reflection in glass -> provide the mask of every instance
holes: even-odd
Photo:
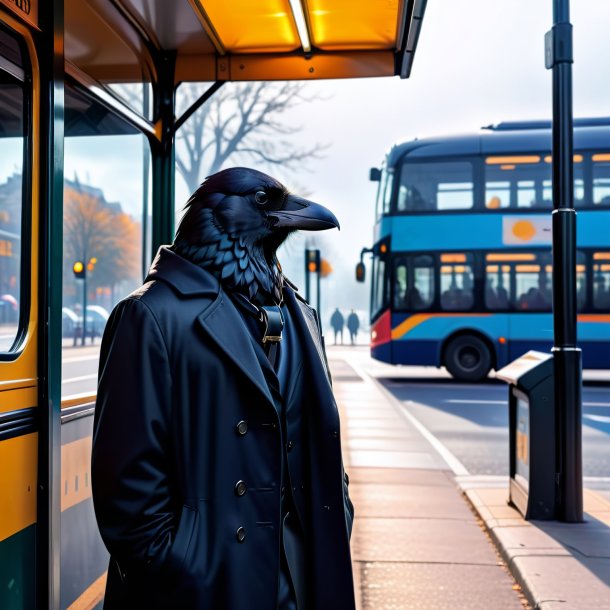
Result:
[[[11,350],[18,333],[21,292],[21,244],[22,228],[23,194],[24,127],[24,97],[23,84],[12,75],[0,68],[0,157],[1,161],[0,166],[0,352],[7,352]],[[13,40],[0,31],[0,48],[11,52],[11,60],[7,64],[20,60],[18,48]],[[12,69],[11,73],[18,73],[19,69]]]
[[[143,235],[144,220],[149,227],[150,178],[149,173],[150,155],[146,139],[142,135],[128,132],[120,135],[91,135],[65,138],[64,222],[64,259],[62,325],[64,365],[62,369],[62,396],[96,391],[97,356],[101,337],[109,314],[117,302],[142,284],[143,272],[143,244],[148,242]],[[81,262],[85,272],[79,276],[75,271],[74,264]],[[78,363],[82,348],[87,350],[87,358]]]
[[[402,167],[398,192],[397,207],[397,212],[445,210],[467,209],[473,207],[473,172],[471,162],[438,162],[418,163],[406,162]]]

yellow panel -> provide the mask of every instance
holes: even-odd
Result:
[[[38,436],[36,432],[6,440],[0,442],[0,462],[3,466],[0,470],[0,541],[5,539],[36,522],[37,494],[36,495],[37,483]]]
[[[86,437],[61,446],[61,510],[63,511],[91,497],[91,481],[90,468],[92,445],[92,437]]]
[[[326,50],[351,49],[396,49],[397,24],[400,4],[399,0],[306,0],[313,46]]]
[[[203,3],[198,1],[199,8],[203,4],[208,21],[218,37],[223,47],[230,52],[288,52],[300,48],[300,42],[288,0],[233,0],[229,2],[225,0],[207,0]]]
[[[526,164],[539,163],[541,159],[539,155],[525,155],[521,156],[504,156],[490,157],[492,156],[486,158],[486,164],[492,165],[515,164]]]
[[[0,383],[0,412],[8,412],[37,406],[38,400],[38,391],[36,385],[31,385],[28,387],[24,387],[8,390],[3,390],[2,387],[5,384]],[[32,384],[32,380],[25,380],[23,384]]]

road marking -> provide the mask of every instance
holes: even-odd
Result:
[[[401,409],[403,413],[412,424],[428,441],[457,476],[469,475],[470,473],[459,459],[437,438],[418,420],[409,412],[406,406],[401,404]]]
[[[462,476],[469,475],[470,473],[457,457],[440,441],[421,423],[409,412],[405,404],[394,396],[390,390],[386,388],[382,382],[370,374],[362,367],[346,358],[345,361],[348,362],[360,377],[377,387],[389,402],[399,407],[400,411],[407,419],[424,437],[432,446],[445,462],[455,475]]]
[[[610,423],[610,417],[606,416],[594,415],[589,414],[585,414],[584,413],[583,418],[602,423]]]
[[[448,399],[443,402],[461,404],[495,404],[506,405],[508,401],[504,400],[480,400],[458,399]]]
[[[94,360],[98,360],[99,358],[99,353],[96,353],[98,354],[83,356],[79,356],[67,358],[62,358],[62,363],[75,362],[79,361]]]
[[[94,374],[86,375],[62,380],[62,384],[74,383],[75,382],[89,380],[93,379],[97,379],[97,373]]]
[[[583,406],[596,407],[610,407],[610,402],[583,402]]]

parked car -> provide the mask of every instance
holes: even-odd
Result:
[[[80,317],[71,309],[67,307],[62,307],[62,337],[74,337],[75,329],[82,325]]]
[[[100,336],[102,335],[110,313],[103,307],[98,305],[87,305],[87,332],[89,336],[93,328],[94,336]]]

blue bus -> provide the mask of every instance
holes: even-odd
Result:
[[[445,366],[455,378],[476,382],[531,349],[549,351],[553,341],[551,227],[552,191],[551,160],[551,121],[504,122],[486,127],[476,133],[414,140],[396,145],[387,154],[381,169],[372,168],[370,179],[379,182],[374,233],[371,302],[371,351],[374,358],[393,364]],[[574,201],[578,212],[577,263],[578,336],[585,368],[610,368],[610,118],[574,120]]]

